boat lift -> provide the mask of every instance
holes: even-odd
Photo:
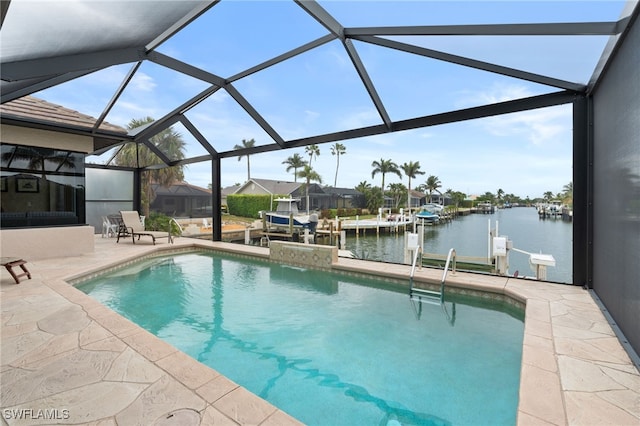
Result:
[[[495,258],[495,266],[496,272],[500,275],[509,275],[509,254],[510,250],[528,255],[530,267],[535,274],[536,280],[547,280],[547,267],[555,267],[556,263],[555,259],[552,254],[532,253],[513,247],[513,242],[506,236],[499,236],[498,227],[498,221],[496,221],[496,226],[495,231],[489,231],[490,237],[489,257]]]

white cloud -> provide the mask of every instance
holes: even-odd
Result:
[[[135,91],[150,92],[154,90],[157,85],[152,77],[145,73],[138,71],[134,76],[131,81],[129,87]]]
[[[426,131],[422,131],[417,134],[419,138],[424,139],[430,139],[434,137],[434,134],[431,132]]]
[[[122,100],[117,103],[112,113],[108,118],[110,122],[116,123],[120,123],[120,125],[125,125],[133,118],[140,118],[149,116],[156,117],[157,115],[156,111],[140,104],[128,101]]]
[[[346,55],[342,49],[337,50],[334,48],[328,49],[328,56],[333,59],[333,63],[337,66],[344,69],[345,68],[351,69],[351,62],[348,60]]]
[[[535,145],[542,145],[556,142],[558,137],[562,135],[570,137],[572,111],[570,105],[566,105],[503,115],[488,118],[481,121],[482,125],[490,134],[498,136],[519,136],[523,137],[531,143]]]
[[[345,115],[343,119],[342,118],[338,124],[339,128],[357,128],[369,126],[373,124],[381,124],[382,122],[378,113],[374,108],[368,108],[368,109],[357,111],[353,113]]]
[[[491,135],[502,137],[522,137],[535,145],[541,145],[556,142],[556,138],[570,131],[572,126],[572,112],[570,104],[559,106],[489,117],[478,121]],[[488,90],[479,92],[464,92],[464,98],[457,103],[461,107],[465,107],[483,104],[493,104],[532,96],[533,94],[526,86],[514,84],[494,84]]]
[[[84,84],[101,87],[108,86],[113,86],[114,91],[119,86],[125,77],[129,67],[129,65],[117,65],[95,72],[83,77],[82,82]]]
[[[470,94],[469,99],[473,105],[482,104],[490,104],[509,101],[512,100],[531,96],[532,94],[525,86],[512,84],[507,85],[503,84],[494,84],[488,91],[472,93]]]
[[[315,111],[309,110],[305,110],[304,112],[305,118],[305,122],[307,122],[308,123],[317,121],[318,117],[320,117],[320,113]]]

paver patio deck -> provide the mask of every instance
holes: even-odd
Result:
[[[133,424],[184,425],[235,424],[296,425],[297,420],[117,314],[70,285],[65,280],[118,265],[127,260],[159,250],[173,250],[197,246],[221,248],[266,257],[269,249],[256,247],[179,238],[174,245],[119,242],[98,236],[95,240],[95,252],[81,256],[29,261],[32,279],[15,284],[8,272],[2,271],[0,286],[2,331],[1,338],[0,402],[3,424],[85,424],[98,425]],[[518,424],[581,425],[640,425],[640,375],[588,291],[577,287],[471,274],[458,273],[446,279],[449,285],[505,294],[526,303],[525,328],[518,419]],[[340,258],[337,268],[407,278],[410,267]],[[441,271],[424,268],[416,272],[416,279],[440,280]]]

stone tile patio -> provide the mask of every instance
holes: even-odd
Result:
[[[222,424],[296,425],[298,421],[210,368],[201,364],[95,301],[65,281],[99,270],[112,267],[132,258],[153,252],[198,246],[211,247],[265,257],[268,249],[178,238],[175,245],[134,244],[96,237],[94,252],[82,256],[29,261],[28,266],[34,278],[17,285],[3,269],[0,285],[2,333],[1,338],[0,402],[3,424],[15,425],[54,424],[114,425],[119,424],[196,425]],[[507,295],[526,304],[525,330],[518,418],[518,425],[640,425],[640,375],[587,290],[571,286],[457,273],[448,277],[447,285]],[[335,268],[407,279],[410,267],[340,258]],[[416,280],[439,282],[442,272],[425,268],[416,271]]]

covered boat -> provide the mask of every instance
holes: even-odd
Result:
[[[293,221],[293,228],[304,229],[310,229],[311,232],[314,232],[317,225],[318,219],[317,214],[308,214],[300,213],[297,204],[300,200],[295,198],[280,198],[273,200],[277,202],[276,210],[265,212],[266,220],[270,227],[290,228],[290,222]]]
[[[420,207],[416,214],[416,221],[423,221],[426,223],[438,223],[440,219],[440,213],[443,211],[444,207],[438,204],[432,203],[428,203]]]

